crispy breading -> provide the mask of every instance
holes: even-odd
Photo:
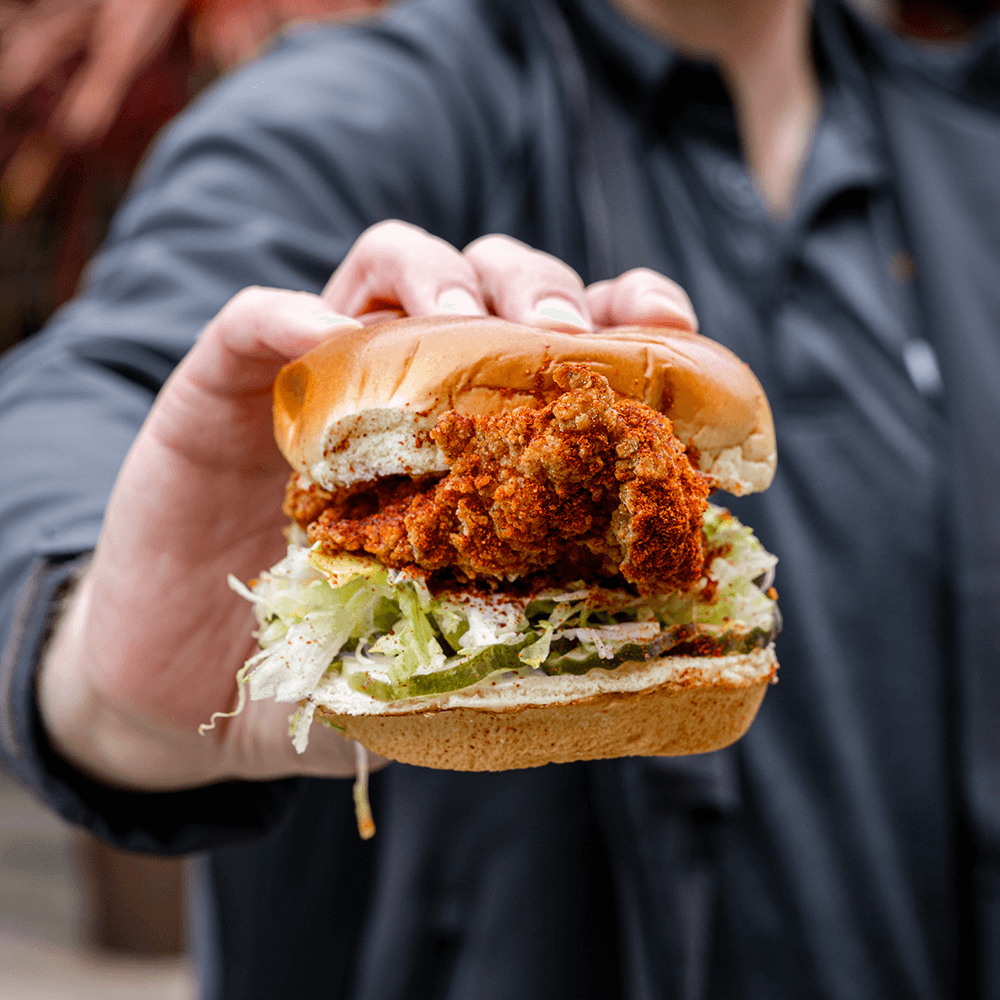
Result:
[[[282,509],[285,514],[298,522],[305,529],[323,513],[327,513],[328,519],[357,521],[374,515],[386,507],[431,488],[441,476],[410,477],[397,475],[382,477],[372,482],[359,482],[331,493],[301,475],[293,474],[286,485],[286,494]]]
[[[704,477],[692,467],[667,417],[640,402],[615,395],[604,378],[581,364],[560,364],[552,374],[562,393],[542,409],[524,407],[473,418],[450,411],[440,417],[432,433],[451,469],[438,481],[427,479],[414,485],[361,484],[331,495],[323,512],[308,524],[308,536],[328,552],[364,550],[394,569],[415,566],[431,571],[448,570],[467,580],[510,580],[543,570],[566,578],[622,575],[643,594],[687,590],[701,577],[702,564],[701,520],[709,490]],[[316,493],[300,501],[291,486],[286,508],[290,514],[314,512]]]

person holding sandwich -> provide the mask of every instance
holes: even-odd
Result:
[[[371,24],[299,35],[213,91],[162,138],[76,302],[5,362],[0,378],[3,759],[44,801],[123,847],[202,854],[194,910],[203,997],[269,997],[322,990],[352,997],[560,997],[573,993],[636,997],[1000,997],[1000,840],[993,627],[1000,610],[1000,456],[992,429],[1000,420],[995,161],[1000,148],[1000,23],[992,17],[947,47],[914,45],[837,0],[693,4],[663,0],[412,0]],[[695,329],[731,348],[758,376],[774,409],[780,463],[770,491],[729,504],[780,560],[782,678],[743,741],[709,757],[612,760],[476,776],[393,764],[372,778],[378,837],[360,843],[342,777],[354,774],[354,748],[318,726],[302,756],[288,742],[286,708],[261,700],[202,739],[196,727],[232,705],[236,672],[252,650],[245,604],[224,585],[228,572],[246,580],[281,555],[281,489],[288,472],[271,439],[271,386],[282,364],[383,307],[411,314],[488,314],[561,332],[637,322]]]

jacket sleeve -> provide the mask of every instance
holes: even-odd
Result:
[[[87,276],[86,290],[37,337],[10,353],[0,369],[0,762],[64,816],[127,848],[172,852],[198,849],[265,830],[279,821],[296,792],[297,782],[238,783],[164,795],[115,791],[84,778],[54,755],[46,740],[34,699],[34,673],[59,593],[98,539],[104,510],[122,461],[159,388],[204,325],[237,290],[253,284],[318,291],[363,228],[385,217],[406,218],[459,245],[476,235],[468,191],[483,184],[480,148],[490,124],[472,110],[472,94],[456,87],[439,49],[455,25],[435,24],[436,3],[421,15],[406,8],[388,21],[368,28],[326,29],[287,40],[267,57],[215,89],[163,136]]]

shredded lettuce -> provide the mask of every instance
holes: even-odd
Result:
[[[626,659],[655,655],[675,638],[710,637],[726,650],[751,648],[769,640],[778,625],[777,606],[770,587],[776,560],[730,512],[709,504],[703,527],[706,552],[712,557],[705,576],[691,592],[643,599],[628,591],[573,584],[564,591],[543,592],[527,600],[446,593],[434,598],[422,577],[387,570],[374,559],[352,555],[328,556],[313,548],[291,543],[284,559],[247,587],[230,577],[231,586],[254,604],[260,652],[246,662],[240,676],[250,698],[305,703],[291,721],[294,744],[303,751],[316,706],[312,698],[324,674],[339,673],[351,689],[381,701],[438,694],[467,687],[496,673],[580,673],[597,665],[612,669]]]

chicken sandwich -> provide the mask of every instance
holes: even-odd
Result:
[[[275,385],[276,440],[293,468],[284,508],[291,521],[287,557],[240,591],[255,605],[260,649],[240,673],[251,697],[299,703],[291,735],[302,750],[313,719],[321,719],[383,756],[433,767],[486,771],[597,757],[703,752],[725,746],[746,731],[777,668],[772,642],[779,620],[771,579],[775,560],[736,518],[707,499],[715,488],[739,494],[768,487],[776,465],[773,425],[763,390],[748,368],[723,347],[693,333],[632,326],[579,335],[522,327],[502,320],[432,317],[385,322],[335,337],[283,369]]]

